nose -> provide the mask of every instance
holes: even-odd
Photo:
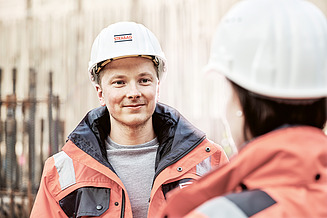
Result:
[[[136,84],[130,84],[127,94],[126,93],[127,98],[132,99],[140,98],[141,97],[141,93],[138,88]]]

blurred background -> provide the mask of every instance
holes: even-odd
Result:
[[[160,101],[176,108],[197,127],[207,133],[208,138],[222,145],[230,157],[235,151],[222,115],[221,105],[226,94],[224,81],[220,78],[203,72],[209,56],[211,40],[218,22],[224,13],[239,0],[134,0],[55,0],[0,0],[0,144],[0,217],[28,217],[39,183],[44,161],[51,155],[60,150],[69,134],[90,109],[100,106],[97,97],[87,75],[87,70],[91,46],[96,36],[105,26],[120,21],[133,21],[144,24],[157,36],[168,61],[168,74],[166,80],[160,85]],[[310,0],[326,14],[327,14],[327,0]]]

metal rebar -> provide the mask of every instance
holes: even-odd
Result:
[[[56,116],[54,124],[54,146],[56,150],[57,153],[59,149],[59,135],[60,131],[59,116],[59,96],[54,96],[54,107],[56,112]]]
[[[44,119],[42,118],[40,122],[41,126],[40,137],[40,163],[41,169],[43,169],[44,162],[43,157],[44,159],[43,143],[44,133]],[[42,170],[41,170],[40,177],[41,179],[42,174]]]
[[[28,207],[29,211],[31,210],[33,203],[33,195],[35,191],[35,125],[36,103],[36,73],[34,69],[30,68],[29,73],[29,81],[28,102],[29,106],[28,127],[28,151],[29,149],[28,156],[28,184],[27,189],[28,203]]]
[[[30,69],[29,74],[29,92],[28,94],[30,107],[29,108],[28,132],[29,144],[29,180],[31,183],[32,192],[34,191],[35,171],[35,124],[36,104],[36,73],[34,69]]]
[[[12,90],[13,94],[16,94],[16,84],[17,70],[16,68],[13,68],[12,74],[13,86],[13,92]]]
[[[26,120],[26,114],[27,108],[29,105],[28,101],[24,100],[22,104],[22,127],[23,131],[21,132],[22,136],[22,154],[20,162],[20,178],[21,176],[19,190],[22,192],[24,192],[24,196],[26,196],[26,192],[28,177],[27,179],[24,173],[26,170],[28,170],[28,166],[26,166],[26,160],[28,160],[27,155],[28,157],[28,143],[26,143],[26,139],[28,139],[28,123]]]
[[[6,152],[6,158],[5,160],[6,170],[5,176],[6,174],[6,187],[10,197],[10,206],[9,204],[11,216],[15,215],[14,214],[14,199],[13,190],[14,190],[17,178],[15,178],[16,173],[15,173],[17,170],[15,145],[16,143],[16,131],[15,108],[16,107],[15,103],[12,103],[7,105],[7,117],[5,123],[5,130]],[[13,100],[17,97],[13,94],[14,95],[8,95],[7,98],[8,99],[10,98],[11,102],[16,102]]]
[[[49,136],[49,155],[53,155],[53,154],[57,153],[58,149],[57,147],[58,147],[55,142],[55,135],[54,131],[55,131],[54,127],[53,116],[53,106],[54,102],[53,91],[53,74],[51,71],[49,74],[49,84],[48,103],[48,112]]]

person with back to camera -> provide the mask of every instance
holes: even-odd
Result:
[[[165,66],[166,60],[158,41],[152,32],[142,25],[132,22],[117,22],[102,30],[93,43],[89,65],[89,76],[97,92],[101,107],[91,110],[69,136],[66,144],[61,151],[48,159],[44,168],[40,186],[31,214],[32,218],[51,217],[122,217],[129,218],[156,217],[165,203],[166,194],[176,187],[181,188],[189,185],[211,169],[229,161],[221,147],[209,141],[203,132],[196,128],[174,109],[162,103],[158,103],[159,87],[159,81],[163,81],[166,71]]]
[[[251,217],[255,218],[280,217],[288,217],[323,218],[327,217],[327,137],[323,130],[326,125],[327,107],[327,27],[326,16],[315,6],[306,0],[244,0],[235,5],[223,18],[214,37],[208,68],[224,75],[230,87],[231,94],[226,107],[226,116],[231,128],[231,133],[240,153],[231,159],[229,164],[211,172],[185,189],[171,193],[161,217],[203,217],[236,218]]]

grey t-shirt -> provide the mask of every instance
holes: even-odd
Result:
[[[157,138],[154,139],[144,144],[134,145],[121,145],[113,142],[109,136],[106,140],[107,156],[109,161],[118,175],[122,181],[127,191],[131,203],[133,215],[134,218],[146,218],[149,204],[150,193],[155,172],[155,160],[157,149],[159,145]]]

